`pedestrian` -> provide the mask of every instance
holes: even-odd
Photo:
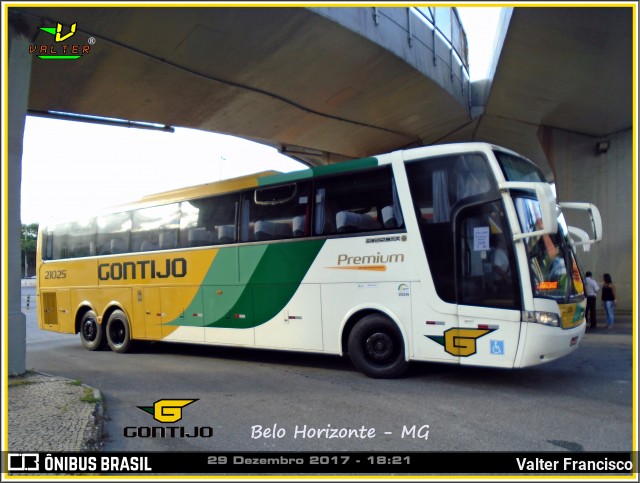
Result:
[[[607,328],[610,329],[614,326],[614,309],[616,305],[617,301],[615,286],[612,281],[611,275],[609,273],[605,273],[603,276],[602,299],[604,307],[606,318]]]
[[[597,326],[596,313],[596,305],[597,293],[600,288],[596,281],[592,277],[592,272],[587,271],[585,281],[585,290],[587,301],[586,307],[585,318],[589,323],[589,328],[594,330]]]

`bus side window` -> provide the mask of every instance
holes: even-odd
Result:
[[[336,229],[335,224],[335,215],[336,213],[334,203],[329,204],[326,200],[326,188],[317,188],[315,195],[315,207],[314,234],[317,235],[330,234],[335,233]]]
[[[98,255],[105,255],[113,253],[113,249],[118,250],[117,253],[122,253],[130,251],[131,219],[131,212],[121,212],[98,217],[96,222],[97,228],[97,235],[96,239]]]
[[[309,233],[308,223],[309,215],[309,200],[310,182],[300,182],[279,186],[269,186],[249,191],[244,194],[241,221],[241,241],[269,241],[304,236]]]
[[[232,243],[236,243],[236,221],[240,194],[236,193],[224,195],[190,200],[181,203],[181,212],[179,241],[181,247],[193,247]]]
[[[180,207],[178,203],[163,205],[137,210],[133,212],[131,234],[131,247],[132,251],[150,251],[160,249],[166,249],[177,248],[177,234],[179,225]]]
[[[69,229],[69,223],[55,225],[55,226],[47,228],[45,251],[46,249],[46,260],[55,260],[65,258],[67,257],[67,240]]]
[[[394,185],[391,173],[390,167],[384,167],[364,172],[358,172],[321,179],[317,183],[315,197],[315,212],[314,235],[325,235],[362,232],[401,228],[403,221],[397,196],[394,192]]]
[[[84,220],[72,223],[69,231],[67,245],[68,243],[68,256],[74,258],[84,257],[88,256],[95,255],[95,245],[96,231],[95,218],[89,218]]]
[[[195,228],[189,228],[187,232],[187,246],[190,247],[204,246],[212,244],[217,240],[217,235],[213,232],[208,231],[205,227],[199,227]]]
[[[181,203],[180,236],[180,246],[184,248],[191,247],[195,247],[213,245],[218,242],[217,230],[213,227],[204,225],[200,223],[200,208],[203,204],[203,200],[187,201]]]
[[[146,251],[153,251],[158,249],[158,244],[155,240],[149,239],[148,239],[141,241],[139,251],[143,252]]]
[[[168,230],[164,230],[160,233],[159,238],[159,244],[161,250],[172,249],[177,248],[178,244],[177,242],[178,236],[178,231],[170,229]]]
[[[45,231],[43,246],[44,244],[44,260],[49,260],[53,259],[53,243],[54,237],[53,232]]]

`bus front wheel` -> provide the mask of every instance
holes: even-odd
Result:
[[[83,345],[87,350],[94,351],[102,349],[105,344],[103,327],[98,322],[97,314],[92,310],[88,310],[82,317],[79,328],[81,341]]]
[[[106,335],[108,344],[112,351],[119,353],[124,353],[131,349],[132,342],[131,340],[129,323],[127,317],[123,311],[119,310],[115,310],[110,316],[107,322],[106,329]]]
[[[401,376],[408,367],[408,363],[405,359],[404,342],[399,329],[391,320],[381,314],[370,314],[361,319],[354,327],[349,336],[348,343],[349,356],[354,366],[366,375],[373,378],[393,378]]]

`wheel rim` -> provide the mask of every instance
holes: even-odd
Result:
[[[366,340],[366,352],[367,356],[370,360],[379,364],[393,361],[397,352],[396,345],[392,337],[383,332],[378,332],[370,335]]]
[[[84,339],[88,341],[95,341],[97,334],[98,330],[96,321],[91,318],[84,321],[82,329],[82,334]]]
[[[126,334],[123,322],[119,320],[115,320],[110,325],[112,326],[110,330],[110,337],[113,344],[117,346],[124,344]]]

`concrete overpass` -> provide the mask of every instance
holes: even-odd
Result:
[[[463,140],[487,140],[518,150],[557,176],[560,197],[595,202],[604,213],[606,241],[582,258],[595,275],[609,270],[625,294],[625,308],[631,309],[632,285],[631,272],[632,230],[611,229],[632,218],[633,59],[635,8],[516,8],[505,13],[491,79],[470,85],[466,71],[466,40],[455,14],[402,8],[177,8],[15,7],[8,8],[10,33],[10,174],[18,187],[24,112],[62,111],[165,124],[233,134],[275,146],[310,163],[321,164],[413,146]],[[51,34],[39,29],[58,24],[78,24],[73,43],[90,46],[90,52],[77,61],[61,62],[33,58],[43,46],[51,45]],[[19,193],[10,192],[11,228],[19,227]],[[604,139],[610,142],[607,154],[595,154],[595,143]],[[9,271],[12,286],[17,282],[18,262]],[[15,306],[9,309],[10,324],[21,317]],[[442,38],[425,17],[431,15],[446,38]],[[15,247],[9,251],[9,261],[16,260]],[[29,55],[29,45],[39,47]]]
[[[450,52],[445,42],[421,21],[423,17],[405,9],[279,8],[62,8],[16,8],[35,45],[50,43],[51,35],[38,30],[38,26],[77,23],[76,43],[86,44],[90,36],[97,41],[80,62],[33,62],[28,109],[40,111],[54,110],[152,122],[232,134],[298,151],[302,148],[325,159],[306,158],[320,164],[337,155],[337,159],[359,157],[404,146],[432,143],[469,121],[469,83],[457,65],[452,77]]]

